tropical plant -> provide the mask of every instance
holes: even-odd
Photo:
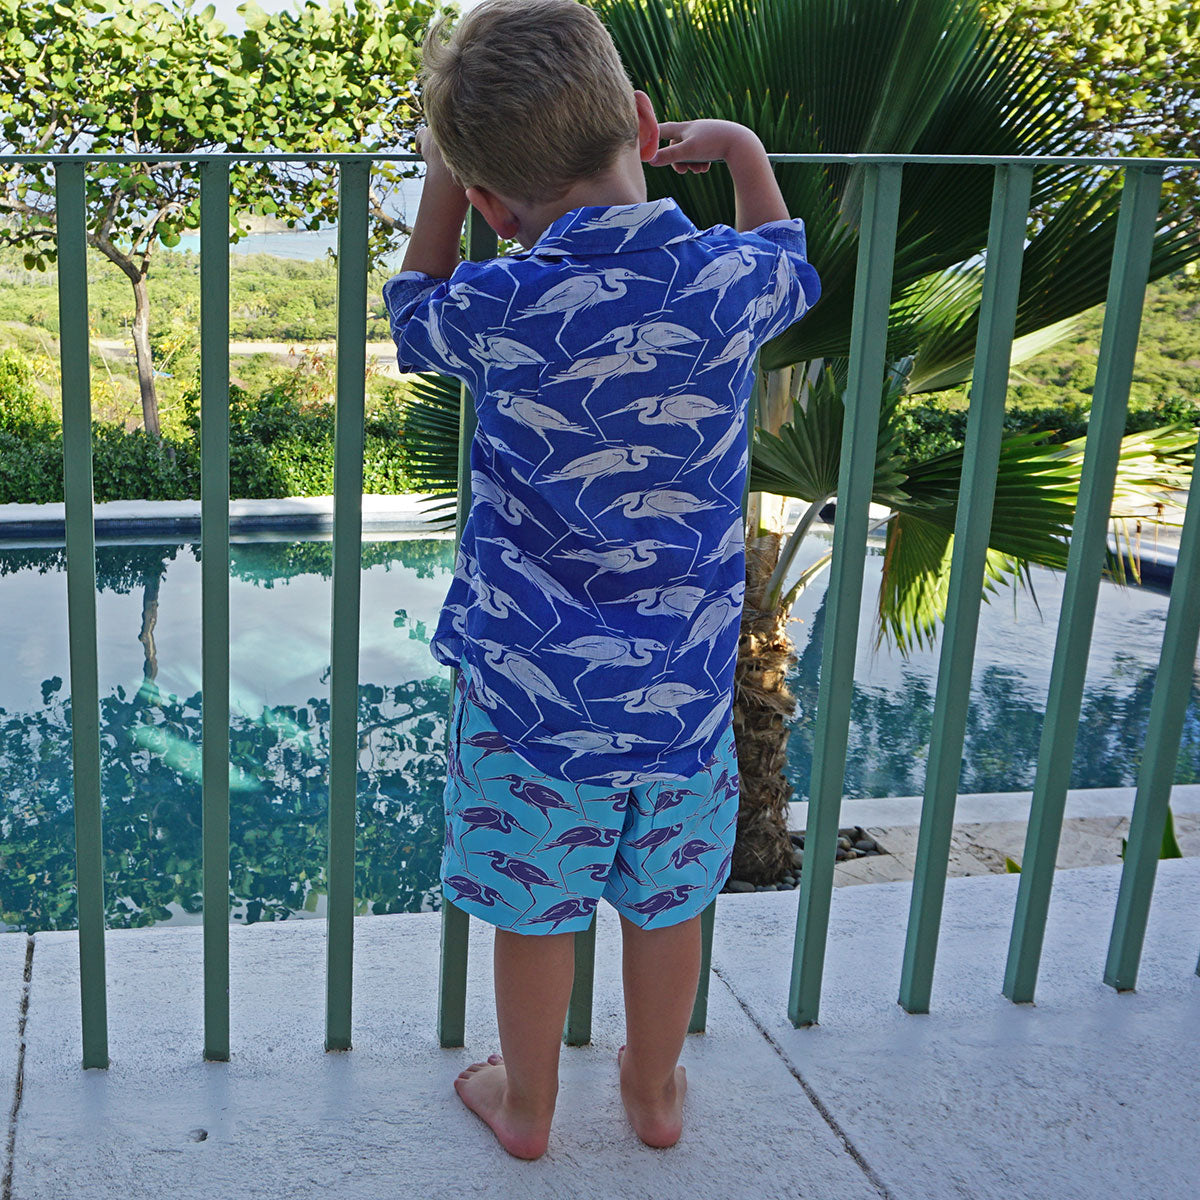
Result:
[[[68,5],[46,0],[0,0],[0,151],[23,154],[192,154],[221,151],[323,153],[396,147],[415,125],[415,56],[418,38],[438,8],[426,0],[315,3],[269,16],[251,1],[239,9],[247,28],[238,36],[229,34],[211,4],[198,11],[191,0],[90,0]],[[147,280],[159,246],[177,246],[182,233],[199,226],[199,185],[195,168],[185,162],[121,162],[110,159],[90,165],[87,181],[87,241],[123,272],[134,292],[133,337],[145,431],[158,439],[160,431]],[[336,173],[329,165],[306,167],[281,162],[237,166],[231,173],[233,240],[250,232],[252,217],[315,229],[336,214]],[[0,245],[21,245],[27,267],[43,269],[55,261],[55,176],[52,166],[8,164],[0,169]],[[405,227],[384,200],[399,170],[380,164],[374,173],[372,250],[378,255]]]
[[[594,0],[636,85],[649,93],[662,120],[702,115],[735,119],[755,129],[769,150],[802,153],[1066,155],[1090,146],[1044,69],[1038,44],[1018,26],[989,27],[975,3],[956,0],[727,0]],[[747,533],[747,592],[734,708],[743,786],[734,874],[760,883],[779,879],[790,860],[785,809],[793,791],[781,774],[793,701],[784,679],[795,652],[786,629],[791,599],[829,559],[816,563],[787,591],[782,584],[793,551],[823,506],[836,496],[845,373],[865,174],[861,164],[789,164],[777,171],[790,211],[806,218],[810,257],[822,276],[823,298],[813,311],[759,354],[764,377],[751,468],[752,503]],[[962,450],[915,463],[899,459],[892,425],[898,396],[939,391],[971,380],[990,212],[991,172],[980,168],[910,164],[904,172],[888,334],[889,377],[882,407],[874,500],[889,509],[879,633],[903,647],[932,636],[945,605]],[[1016,324],[1015,362],[1038,353],[1069,331],[1074,317],[1104,300],[1120,198],[1119,176],[1059,164],[1037,168]],[[1002,452],[985,587],[1022,574],[1030,562],[1062,567],[1078,483],[1083,444],[1043,445],[1037,437],[1007,437]],[[1175,428],[1124,440],[1114,512],[1157,481],[1182,478],[1179,455],[1195,436]],[[734,198],[725,172],[648,172],[650,196],[670,194],[700,226],[732,219]],[[1196,228],[1166,214],[1155,240],[1150,277],[1158,278],[1200,256]],[[809,506],[786,549],[783,545],[781,495],[802,498]]]
[[[1084,145],[1030,41],[1018,31],[988,27],[975,3],[955,0],[592,0],[612,34],[635,86],[649,93],[661,120],[719,116],[747,124],[772,152],[1036,155],[1067,155]],[[809,257],[822,276],[822,300],[806,318],[763,348],[747,534],[747,588],[736,680],[735,719],[743,793],[733,874],[755,882],[777,882],[792,859],[785,818],[793,789],[783,775],[789,718],[796,706],[785,679],[796,652],[786,628],[792,598],[829,559],[825,558],[785,590],[787,563],[825,504],[836,497],[852,304],[865,176],[861,164],[786,164],[777,172],[790,211],[807,219]],[[931,637],[944,610],[962,453],[959,449],[916,463],[900,458],[894,426],[898,398],[962,385],[972,375],[993,184],[988,169],[930,164],[905,167],[896,250],[874,500],[889,510],[879,632],[903,648]],[[1036,353],[1064,335],[1079,314],[1104,300],[1120,198],[1120,179],[1111,174],[1051,163],[1036,170],[1016,326],[1015,361]],[[1029,562],[1062,567],[1079,482],[1082,442],[1052,445],[1028,434],[1004,440],[988,564],[988,585],[1022,577]],[[1158,480],[1183,480],[1179,455],[1195,436],[1174,427],[1125,439],[1114,508],[1117,513]],[[671,195],[700,227],[733,220],[733,194],[727,174],[650,171],[650,196]],[[1155,241],[1150,275],[1160,278],[1200,255],[1197,232],[1166,214]],[[808,508],[784,549],[782,496],[806,500]],[[427,434],[457,437],[453,389],[441,396],[442,422]],[[428,484],[453,461],[448,448],[427,457]]]

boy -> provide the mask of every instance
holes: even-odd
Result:
[[[741,503],[747,468],[746,416],[756,348],[799,318],[820,294],[816,275],[805,259],[803,225],[790,219],[762,146],[751,130],[720,120],[658,124],[647,95],[632,90],[607,33],[593,12],[572,0],[486,0],[463,19],[447,43],[436,25],[425,42],[424,94],[428,128],[418,138],[428,175],[403,270],[383,288],[402,370],[435,370],[462,378],[474,394],[479,423],[471,448],[472,502],[451,586],[430,648],[438,662],[460,668],[452,725],[442,877],[447,900],[496,925],[495,989],[502,1054],[467,1068],[454,1087],[512,1155],[533,1159],[545,1152],[557,1093],[559,1043],[572,983],[574,933],[587,928],[601,895],[617,908],[622,924],[627,1037],[619,1059],[621,1095],[634,1130],[649,1146],[668,1147],[681,1136],[685,1074],[677,1065],[696,992],[700,957],[699,915],[727,878],[739,800],[731,696],[745,574]],[[703,172],[715,158],[726,161],[736,189],[736,227],[698,231],[669,199],[647,203],[642,163]],[[459,236],[469,204],[525,253],[481,263],[459,263]]]

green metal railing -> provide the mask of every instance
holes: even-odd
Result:
[[[1164,172],[1189,160],[819,155],[772,155],[774,161],[862,165],[866,181],[827,622],[820,678],[804,872],[802,872],[788,1015],[798,1027],[818,1020],[846,751],[901,184],[905,164],[988,165],[995,173],[993,207],[929,761],[899,1000],[908,1012],[928,1012],[967,710],[1033,171],[1043,166],[1102,166],[1126,173],[1086,452],[1003,991],[1014,1003],[1033,1000],[1104,554],[1105,537]],[[340,170],[325,1049],[349,1049],[351,1029],[368,200],[371,162],[413,161],[414,155],[178,155],[105,156],[122,162],[193,161],[201,186],[201,305],[204,1058],[227,1061],[229,1054],[229,171],[233,162],[335,162]],[[53,165],[56,183],[82,1043],[85,1067],[108,1065],[84,187],[88,156],[11,156],[6,162]],[[1191,492],[1163,643],[1104,980],[1122,991],[1135,985],[1200,624],[1200,504]],[[462,1045],[465,1025],[468,916],[446,903],[443,907],[437,1033],[443,1045]],[[590,1039],[595,924],[576,937],[575,985],[563,1036],[573,1045]],[[469,446],[476,420],[470,399],[462,405],[459,532],[469,506]],[[712,943],[713,907],[704,914],[704,966],[691,1029],[703,1029]],[[471,222],[468,252],[482,259],[496,253],[495,238],[481,222]]]

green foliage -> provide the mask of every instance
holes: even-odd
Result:
[[[1159,858],[1161,859],[1182,858],[1183,854],[1178,842],[1172,810],[1168,804]],[[1124,836],[1121,840],[1120,858],[1124,859],[1127,848],[1128,841]]]
[[[1200,17],[1192,0],[1093,0],[1085,4],[1055,0],[982,0],[982,8],[989,21],[1027,36],[1035,45],[1045,73],[1056,81],[1061,98],[1092,149],[1099,153],[1114,151],[1171,157],[1195,156],[1199,146],[1194,109],[1200,65]]]
[[[36,436],[53,427],[55,420],[53,410],[39,390],[33,365],[25,356],[10,348],[0,351],[0,431],[17,436]]]
[[[438,9],[426,0],[314,3],[268,16],[251,3],[245,6],[246,31],[231,36],[210,7],[197,11],[189,0],[92,0],[68,6],[49,0],[0,0],[6,70],[0,70],[0,152],[188,155],[216,151],[270,152],[280,147],[311,153],[391,149],[408,139],[416,120],[415,81],[419,36]],[[159,434],[158,402],[153,381],[154,355],[144,335],[150,316],[143,286],[159,247],[171,248],[200,223],[199,171],[189,162],[118,162],[108,158],[90,166],[85,181],[88,241],[123,271],[137,298],[139,332],[134,344],[143,372],[141,403],[147,431]],[[286,165],[238,164],[229,170],[234,241],[247,233],[255,215],[315,230],[336,216],[338,175],[335,164]],[[19,245],[27,268],[42,270],[55,261],[55,173],[51,164],[0,165],[0,245]],[[398,177],[412,167],[384,163],[374,174],[370,249],[377,258],[404,228],[385,212],[385,202]]]
[[[897,407],[893,428],[902,458],[913,461],[931,457],[961,448],[965,441],[967,409],[949,407],[935,399],[923,397],[904,397]],[[1050,443],[1062,443],[1086,436],[1090,401],[1087,405],[1076,399],[1058,405],[1035,404],[1024,407],[1009,406],[1005,411],[1004,426],[1006,433],[1043,432]],[[1128,411],[1125,429],[1130,434],[1174,424],[1200,425],[1200,403],[1175,396]]]
[[[1083,140],[1035,48],[1021,31],[988,28],[975,4],[954,0],[857,0],[852,9],[841,0],[698,0],[684,7],[665,0],[592,0],[611,31],[635,85],[648,91],[661,118],[721,117],[747,123],[770,151],[794,153],[851,152],[954,155],[1064,155],[1080,150]],[[909,391],[941,390],[971,377],[982,289],[977,259],[987,245],[993,181],[989,169],[925,164],[903,170],[887,358],[915,357]],[[1119,200],[1120,175],[1045,165],[1036,171],[1016,330],[1022,350],[1039,345],[1036,336],[1104,300]],[[776,173],[790,212],[806,219],[809,256],[822,275],[822,298],[810,314],[763,349],[764,368],[847,356],[866,168],[858,165],[782,164]],[[699,174],[649,171],[651,195],[671,194],[698,224],[731,223],[735,211],[728,171]],[[1155,242],[1151,277],[1161,277],[1200,256],[1198,229],[1168,207]]]
[[[235,386],[230,390],[230,485],[233,498],[262,498],[332,494],[335,412],[333,403],[307,400],[303,394],[309,375],[294,372],[256,397]],[[93,476],[95,501],[134,499],[163,500],[199,498],[200,478],[198,396],[194,390],[186,395],[180,433],[155,439],[143,431],[104,421],[93,421]],[[61,427],[38,392],[31,390],[32,374],[22,357],[11,351],[0,356],[0,503],[45,503],[63,500]],[[394,494],[412,490],[401,459],[404,419],[400,404],[392,399],[368,412],[365,425],[364,490],[369,493]]]

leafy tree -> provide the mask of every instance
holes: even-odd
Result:
[[[1200,10],[1189,0],[1029,0],[981,0],[982,12],[991,23],[1032,40],[1045,73],[1055,81],[1082,146],[1095,153],[1118,152],[1169,157],[1196,157],[1200,152],[1200,134],[1196,117],[1200,96]],[[1195,172],[1183,172],[1174,183],[1186,196],[1189,211],[1194,212],[1200,188]]]
[[[28,154],[194,154],[223,151],[320,153],[393,148],[402,142],[415,122],[413,85],[418,38],[437,10],[429,0],[315,3],[269,16],[251,2],[243,6],[245,33],[231,36],[210,5],[197,11],[192,0],[88,0],[70,5],[41,0],[0,0],[0,151]],[[176,246],[182,233],[199,225],[199,186],[194,167],[185,163],[105,163],[92,164],[87,175],[88,240],[125,274],[134,292],[133,336],[145,430],[158,438],[160,429],[149,321],[148,279],[158,246]],[[248,232],[252,215],[316,228],[336,214],[335,172],[327,167],[277,163],[240,165],[231,172],[234,241]],[[42,268],[54,261],[54,174],[51,166],[0,166],[0,243],[24,246],[26,266]],[[404,226],[387,208],[387,192],[398,175],[395,165],[379,167],[371,205],[376,219],[371,246],[377,255]]]

